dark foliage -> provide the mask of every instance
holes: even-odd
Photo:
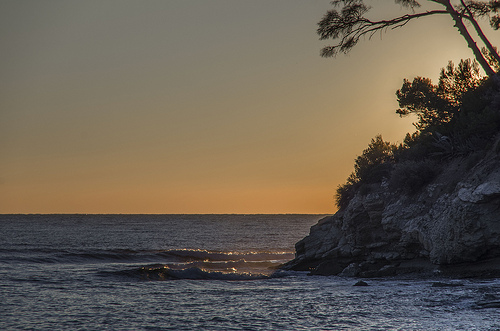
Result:
[[[339,185],[337,188],[335,198],[336,206],[341,209],[342,209],[348,206],[349,202],[351,201],[355,194],[356,190],[356,185],[352,183],[347,182],[347,183]]]
[[[381,135],[377,135],[363,152],[355,161],[353,177],[355,182],[364,182],[373,183],[381,180],[384,175],[389,173],[389,169],[388,165],[393,161],[393,153],[396,148],[397,147],[388,142],[384,141]]]
[[[469,11],[467,13],[475,17],[487,17],[489,21],[492,28],[496,30],[500,29],[500,14],[499,16],[500,8],[500,1],[496,0],[491,0],[486,2],[484,1],[474,1],[468,0],[470,1],[464,1],[464,3],[467,7],[466,9],[462,6],[461,10],[465,9]]]
[[[371,142],[361,155],[356,158],[354,167],[354,171],[348,178],[345,184],[337,186],[336,203],[339,208],[342,208],[346,206],[355,194],[357,190],[365,185],[379,182],[389,177],[394,161],[394,153],[397,149],[397,146],[383,140],[382,135],[378,135],[370,141]]]
[[[477,64],[470,60],[464,60],[456,67],[450,62],[447,67],[442,69],[438,84],[434,85],[429,78],[416,77],[412,82],[405,80],[403,86],[396,94],[401,108],[396,111],[400,116],[416,114],[418,121],[414,124],[417,129],[413,134],[408,133],[402,143],[397,145],[384,141],[380,135],[375,137],[361,155],[356,158],[353,172],[344,184],[337,188],[336,203],[339,208],[345,208],[357,193],[361,194],[369,192],[386,178],[389,182],[389,186],[392,190],[415,194],[432,181],[451,158],[471,156],[472,164],[477,163],[477,156],[483,155],[485,150],[493,144],[493,138],[500,133],[500,79],[495,76],[488,78],[480,78]]]
[[[428,12],[408,14],[403,16],[387,20],[374,21],[363,16],[369,12],[370,7],[364,4],[363,0],[336,0],[331,2],[335,8],[341,7],[339,10],[335,9],[327,11],[319,23],[317,31],[321,40],[331,39],[339,42],[333,46],[327,46],[322,49],[321,54],[324,57],[336,56],[339,52],[346,53],[350,51],[358,42],[363,37],[371,37],[376,33],[384,30],[388,28],[395,28],[403,26],[411,20],[415,18],[437,14],[449,14],[443,10],[439,10]],[[395,2],[400,4],[406,7],[415,8],[419,6],[418,2],[411,0],[396,0]]]
[[[402,88],[396,92],[397,98],[400,108],[395,112],[401,116],[406,116],[410,114],[417,114],[418,121],[414,124],[418,131],[422,132],[426,131],[431,132],[436,130],[440,130],[440,127],[451,121],[453,117],[460,109],[462,103],[462,99],[467,92],[476,89],[481,83],[482,79],[479,73],[479,66],[475,61],[467,60],[462,60],[456,68],[450,60],[447,67],[442,69],[438,84],[435,86],[429,78],[415,77],[412,82],[405,79]]]
[[[339,53],[347,53],[358,43],[361,38],[370,38],[377,33],[401,27],[405,25],[412,20],[428,16],[439,15],[447,15],[452,18],[453,22],[473,53],[476,59],[488,76],[493,76],[495,72],[494,67],[500,66],[500,57],[478,24],[478,19],[487,17],[493,29],[498,29],[500,25],[500,1],[492,0],[488,2],[467,0],[461,0],[459,4],[452,4],[451,0],[430,1],[441,5],[443,9],[418,12],[416,9],[421,6],[418,0],[395,0],[396,3],[408,9],[408,13],[402,16],[379,20],[370,19],[367,15],[370,9],[362,0],[333,0],[334,9],[328,11],[319,22],[317,32],[322,40],[333,39],[337,44],[324,47],[321,51],[321,56],[326,57],[335,56]],[[470,23],[476,34],[485,46],[489,55],[482,53],[465,22]],[[488,56],[494,62],[493,66],[487,59]]]
[[[410,160],[414,160],[418,161],[427,158],[431,152],[432,146],[434,140],[431,134],[415,132],[413,134],[407,133],[403,143],[399,145],[397,150],[395,153],[395,159],[396,163],[405,161]]]
[[[424,186],[428,184],[436,177],[440,170],[440,164],[435,161],[428,159],[424,160],[418,161],[407,161],[399,163],[394,166],[389,183],[389,187],[394,190],[401,190],[406,193],[414,194],[421,190]]]

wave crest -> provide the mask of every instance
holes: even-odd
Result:
[[[286,272],[282,271],[272,271],[256,273],[244,272],[240,272],[235,269],[231,271],[211,270],[198,267],[192,267],[177,269],[166,266],[153,265],[145,267],[131,269],[113,272],[104,272],[103,274],[139,279],[139,280],[152,281],[179,280],[183,279],[188,280],[224,280],[233,281],[254,280],[281,277],[285,276]]]

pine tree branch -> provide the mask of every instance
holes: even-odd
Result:
[[[366,36],[370,39],[377,31],[382,31],[389,28],[394,29],[404,26],[411,20],[423,17],[439,14],[450,14],[445,10],[434,10],[413,14],[408,14],[389,20],[385,20],[373,21],[361,16],[362,12],[350,12],[348,16],[343,11],[340,15],[337,11],[331,11],[318,23],[319,27],[317,31],[320,36],[320,40],[331,39],[341,39],[337,45],[324,47],[321,54],[324,57],[331,57],[336,55],[340,52],[347,53],[350,49],[354,47],[361,38]]]

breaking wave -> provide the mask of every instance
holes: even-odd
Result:
[[[177,280],[183,279],[194,280],[228,280],[233,281],[252,280],[272,278],[283,277],[289,273],[287,272],[270,268],[266,269],[256,269],[251,272],[243,272],[235,268],[228,270],[209,269],[198,267],[175,268],[165,265],[152,265],[139,268],[130,269],[110,272],[102,272],[102,276],[114,276],[130,278],[147,281],[154,281]]]
[[[131,278],[143,280],[165,280],[188,279],[250,280],[284,276],[284,272],[278,270],[279,266],[293,258],[293,253],[289,252],[256,252],[212,251],[197,249],[176,249],[159,252],[156,254],[167,261],[165,263],[149,265],[102,273],[109,276],[115,276]]]
[[[46,249],[33,251],[28,249],[12,249],[7,252],[3,249],[3,263],[12,264],[26,262],[37,264],[74,264],[94,266],[100,275],[106,276],[131,278],[141,280],[207,279],[236,280],[248,280],[282,276],[284,272],[277,270],[281,265],[294,258],[293,252],[265,251],[213,251],[201,249],[181,249],[136,251],[128,249],[98,250],[72,250]]]

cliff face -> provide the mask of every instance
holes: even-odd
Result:
[[[437,178],[418,193],[411,195],[388,189],[387,183],[372,186],[369,193],[362,195],[359,191],[346,208],[329,217],[323,219],[311,228],[309,235],[296,244],[296,258],[288,264],[287,268],[295,270],[311,270],[311,274],[371,277],[395,275],[414,272],[459,274],[465,276],[487,276],[500,275],[500,146],[498,142],[481,160],[471,157],[451,160]]]

